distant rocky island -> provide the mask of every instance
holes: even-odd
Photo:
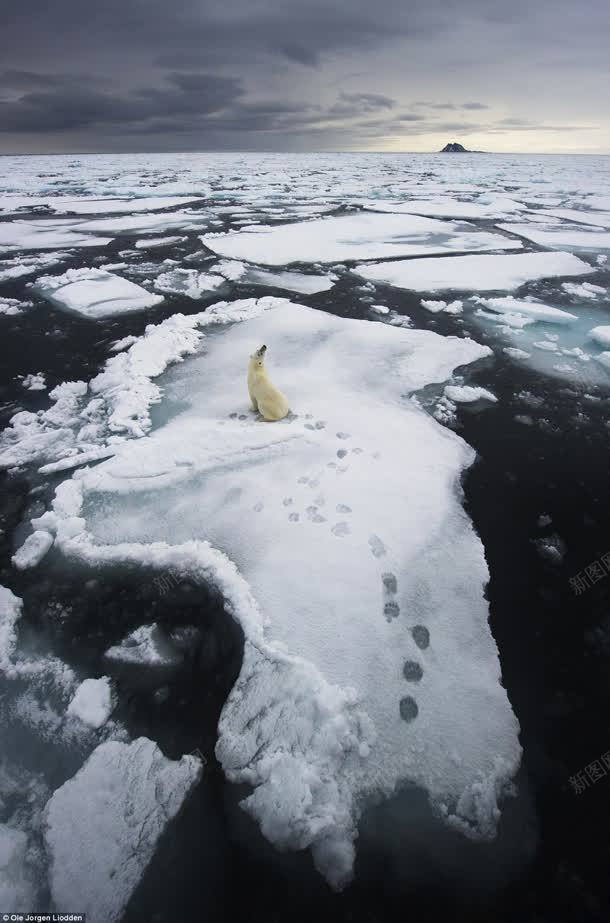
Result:
[[[481,151],[472,151],[467,149],[462,145],[456,142],[452,142],[447,144],[440,152],[443,153],[447,152],[452,153],[484,153]]]

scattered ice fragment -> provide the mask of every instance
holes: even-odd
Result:
[[[474,298],[477,303],[492,311],[510,318],[523,318],[523,322],[518,323],[518,327],[538,322],[544,322],[560,324],[570,324],[578,320],[577,315],[530,299],[519,299],[509,296],[496,298]]]
[[[53,544],[53,536],[47,531],[37,530],[30,534],[26,539],[17,552],[13,555],[12,560],[15,567],[20,570],[28,569],[37,565],[47,553]]]
[[[583,298],[591,300],[597,299],[600,295],[604,295],[606,291],[602,286],[595,285],[591,283],[571,283],[567,282],[562,284],[562,288],[568,294],[577,298]]]
[[[519,348],[513,347],[504,347],[502,351],[512,358],[517,359],[526,359],[530,358],[531,354]]]
[[[148,666],[172,666],[182,662],[182,656],[173,646],[157,624],[153,623],[152,625],[143,625],[127,635],[120,645],[116,645],[109,648],[104,655],[107,660],[128,664],[134,664]]]
[[[107,722],[114,707],[114,698],[110,678],[105,676],[97,679],[89,678],[84,680],[78,687],[67,709],[67,714],[77,718],[91,728],[98,729]]]
[[[491,392],[485,388],[462,385],[463,386],[447,385],[444,390],[444,394],[450,400],[457,403],[471,403],[480,400],[486,400],[494,403],[497,402],[497,397]]]
[[[44,372],[39,372],[37,373],[33,373],[26,375],[22,382],[22,387],[26,389],[35,391],[38,390],[46,390],[46,380]]]
[[[389,310],[390,310],[387,306],[383,305],[372,304],[368,307],[374,312],[383,315],[389,314]]]
[[[168,236],[164,237],[150,238],[137,241],[135,245],[136,249],[154,249],[167,246],[174,245],[184,242],[187,238],[183,236]]]
[[[162,296],[152,294],[134,283],[104,270],[92,268],[71,269],[59,276],[42,276],[37,279],[33,287],[43,297],[59,307],[70,310],[90,319],[98,319],[143,309],[157,305],[163,300]]]
[[[556,532],[551,535],[540,538],[534,540],[534,544],[540,556],[554,565],[560,565],[564,558],[566,550],[565,542]]]

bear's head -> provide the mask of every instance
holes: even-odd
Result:
[[[254,366],[262,368],[264,365],[265,354],[267,349],[266,345],[262,345],[261,347],[252,354],[250,358]]]

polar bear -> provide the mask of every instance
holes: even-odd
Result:
[[[288,401],[284,394],[273,385],[269,378],[264,364],[265,354],[267,348],[265,344],[250,356],[247,381],[252,410],[259,411],[266,421],[278,421],[286,417],[289,411]]]

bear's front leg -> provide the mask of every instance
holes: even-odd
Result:
[[[249,389],[250,403],[250,407],[251,411],[256,412],[258,412],[258,404],[255,398],[250,390]]]

